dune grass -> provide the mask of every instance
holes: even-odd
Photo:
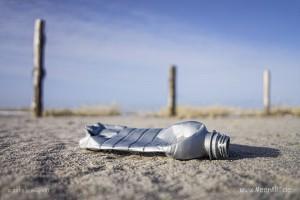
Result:
[[[113,116],[120,115],[121,113],[121,109],[116,105],[105,105],[107,106],[102,105],[98,105],[96,106],[83,106],[78,108],[72,109],[49,109],[44,112],[44,116]]]
[[[277,116],[283,116],[288,115],[300,117],[300,107],[273,107],[268,114],[263,111],[264,110],[258,109],[248,109],[232,107],[216,106],[186,106],[182,105],[177,107],[177,113],[176,117],[181,118],[186,118],[209,117],[213,118],[218,117],[226,117],[230,116],[245,117],[256,117]],[[155,113],[153,113],[153,116],[162,117],[168,117],[168,115],[167,108],[162,108],[161,110]]]
[[[300,117],[300,107],[276,107],[272,109],[271,110],[271,115],[279,116],[284,115],[291,115]]]
[[[229,116],[231,112],[231,108],[227,107],[215,106],[204,107],[194,106],[178,106],[177,109],[177,114],[176,116],[180,118],[186,118],[205,117],[224,117]],[[157,116],[166,117],[168,117],[168,112],[167,108],[163,108],[157,113],[156,114]]]
[[[257,117],[288,116],[286,115],[300,117],[300,107],[280,106],[273,106],[271,109],[269,114],[267,114],[261,109],[248,109],[235,107],[217,106],[198,106],[182,105],[177,106],[177,118],[195,118],[199,117],[202,118],[209,117],[207,118],[225,117],[229,117],[233,116],[238,117]],[[44,112],[44,116],[52,116],[56,117],[61,116],[114,116],[121,115],[122,112],[119,106],[114,104],[112,105],[82,106],[77,108],[71,109],[46,109]],[[141,113],[137,112],[132,112],[133,114],[145,116],[160,117],[169,117],[168,113],[167,108],[163,108],[156,112],[145,112]],[[7,108],[2,110],[15,111],[24,111],[29,112],[32,110],[29,108],[19,108],[11,109]]]

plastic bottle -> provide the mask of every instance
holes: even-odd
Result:
[[[196,121],[186,121],[177,123],[167,128],[132,128],[124,126],[110,125],[99,123],[86,127],[86,136],[79,143],[81,148],[93,150],[111,150],[137,152],[159,152],[164,153],[168,156],[181,160],[185,160],[197,158],[203,158],[208,157],[211,159],[225,159],[229,157],[229,151],[230,137],[224,134],[221,134],[215,131],[208,132],[204,124]]]

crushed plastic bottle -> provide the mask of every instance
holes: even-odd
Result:
[[[187,160],[197,158],[203,158],[208,157],[211,159],[225,159],[229,157],[229,151],[230,137],[224,134],[221,134],[215,131],[208,132],[204,124],[196,121],[186,121],[177,123],[167,128],[132,128],[124,126],[110,125],[99,123],[86,127],[86,137],[80,140],[79,144],[81,148],[93,150],[110,150],[134,152],[157,152],[164,153],[168,156],[181,160]]]

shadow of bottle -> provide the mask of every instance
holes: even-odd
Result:
[[[234,160],[236,160],[248,158],[269,157],[277,157],[281,154],[280,153],[279,149],[272,148],[268,147],[264,147],[252,146],[236,144],[230,144],[230,148],[229,146],[230,152],[229,159]]]

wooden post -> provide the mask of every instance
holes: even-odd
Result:
[[[271,75],[269,70],[267,69],[266,69],[263,74],[263,98],[264,110],[265,114],[269,115],[270,114],[271,104],[270,94],[271,82]]]
[[[41,19],[37,19],[35,22],[34,34],[33,49],[33,61],[34,65],[33,72],[33,84],[34,90],[32,106],[33,115],[36,117],[42,117],[43,111],[43,79],[45,74],[44,65],[44,54],[45,36],[44,32],[45,26],[45,21]]]
[[[176,116],[176,66],[172,65],[169,70],[169,89],[168,106],[168,115],[171,116]]]

